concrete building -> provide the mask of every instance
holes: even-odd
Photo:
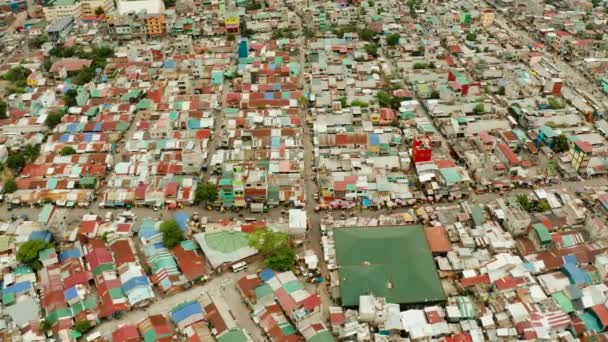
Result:
[[[132,13],[160,14],[164,12],[165,8],[162,0],[119,0],[117,3],[117,8],[120,15]]]
[[[490,8],[486,8],[481,11],[480,17],[480,21],[481,25],[485,28],[492,26],[494,22],[496,14],[495,10]]]
[[[65,39],[71,30],[74,24],[74,19],[71,15],[67,17],[64,17],[60,19],[52,24],[47,28],[47,34],[50,40],[56,41]]]
[[[70,16],[77,20],[85,16],[90,16],[95,15],[95,11],[99,8],[103,9],[104,13],[111,13],[114,9],[114,2],[111,0],[84,0],[80,1],[76,0],[56,0],[46,5],[43,9],[45,20],[49,22],[53,22],[59,19]]]
[[[145,18],[146,28],[146,34],[151,37],[164,35],[166,33],[165,18],[161,13],[156,15],[150,15]]]

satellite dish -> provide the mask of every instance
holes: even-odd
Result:
[[[100,68],[96,68],[95,71],[98,75],[99,74],[102,72],[102,69]]]

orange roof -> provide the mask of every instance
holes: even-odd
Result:
[[[449,239],[447,230],[443,227],[425,227],[424,232],[426,237],[430,248],[432,252],[443,253],[451,251],[452,247]]]

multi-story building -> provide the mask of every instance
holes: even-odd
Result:
[[[45,20],[49,22],[53,22],[59,19],[70,16],[78,20],[84,16],[93,16],[98,8],[102,9],[104,13],[108,13],[114,10],[114,2],[111,0],[54,0],[46,5],[43,9]]]
[[[156,36],[164,35],[166,31],[165,18],[163,14],[158,14],[156,15],[150,15],[145,18],[146,26],[146,33],[149,37]]]
[[[495,9],[487,8],[481,11],[480,18],[480,22],[482,26],[486,28],[492,26],[494,22],[496,13]]]
[[[162,14],[165,9],[164,4],[162,0],[118,0],[117,5],[119,14],[122,15],[133,13],[139,13],[143,12],[150,15],[155,14]]]
[[[572,161],[573,167],[577,170],[583,169],[587,167],[588,163],[591,158],[592,154],[592,145],[585,141],[578,140],[572,143],[569,151],[569,155]]]

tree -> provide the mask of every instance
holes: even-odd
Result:
[[[22,66],[18,66],[11,68],[7,73],[2,76],[6,80],[14,83],[21,80],[26,80],[29,75],[31,74],[31,70],[28,69]]]
[[[207,183],[198,184],[195,193],[195,203],[212,203],[216,201],[218,197],[218,191],[217,186],[211,183],[207,182]]]
[[[497,94],[503,96],[506,94],[506,88],[504,86],[500,86],[498,90]]]
[[[64,114],[59,111],[55,111],[48,114],[46,119],[45,120],[45,125],[50,129],[54,129],[61,121]]]
[[[76,154],[76,150],[71,146],[64,146],[59,152],[60,155],[63,156],[71,155]]]
[[[100,16],[104,14],[105,14],[105,12],[103,8],[101,7],[97,7],[95,10],[95,15]]]
[[[23,154],[19,153],[15,154],[13,154],[9,155],[6,161],[6,165],[7,167],[15,172],[20,172],[18,171],[22,170],[26,163],[26,160]]]
[[[9,116],[7,115],[8,109],[7,111],[8,106],[6,102],[2,100],[0,100],[0,119],[5,119]]]
[[[45,333],[49,332],[51,330],[52,326],[50,322],[46,320],[42,320],[40,324],[40,326],[41,330]]]
[[[556,98],[552,97],[548,99],[548,104],[550,108],[555,110],[559,109],[563,109],[565,106],[565,104],[560,100]]]
[[[45,43],[48,41],[48,36],[45,34],[41,34],[37,36],[30,40],[29,45],[31,48],[38,49]]]
[[[378,48],[376,44],[367,44],[366,43],[365,48],[366,53],[374,57],[378,57]]]
[[[74,80],[74,83],[78,85],[82,85],[86,84],[90,82],[94,79],[96,75],[96,71],[94,66],[92,66],[81,69],[77,75]]]
[[[76,98],[77,96],[77,91],[74,89],[69,89],[65,94],[63,98],[65,105],[65,106],[70,107],[76,106],[77,104]]]
[[[171,8],[175,6],[176,0],[163,0],[165,7],[166,8]]]
[[[386,37],[386,41],[387,45],[392,46],[394,46],[398,44],[400,39],[400,34],[396,33],[392,33],[394,34],[391,34]]]
[[[40,154],[40,145],[28,144],[27,143],[20,151],[20,152],[25,158],[27,162],[32,162],[36,160]]]
[[[522,208],[524,210],[527,212],[530,212],[532,208],[532,204],[526,194],[518,194],[516,198],[517,202]]]
[[[298,98],[298,103],[301,108],[307,108],[309,104],[309,101],[307,97],[303,95]]]
[[[3,192],[6,194],[14,193],[17,189],[17,185],[14,179],[12,178],[8,178],[10,179],[5,180],[3,187]]]
[[[592,5],[594,8],[598,6],[602,1],[603,0],[591,0]]]
[[[235,35],[231,34],[230,33],[227,37],[227,41],[231,41],[232,42],[236,40],[236,39]]]
[[[373,40],[375,35],[375,31],[368,27],[367,27],[358,31],[359,38],[365,41],[371,41]]]
[[[420,69],[424,69],[428,67],[428,65],[426,63],[418,62],[413,65],[413,69],[417,69],[416,70]]]
[[[387,107],[395,109],[399,109],[401,100],[397,97],[390,94],[384,91],[379,91],[376,95],[377,100],[380,107]]]
[[[289,243],[289,238],[286,233],[274,232],[268,229],[259,229],[249,235],[249,245],[259,251],[264,257],[265,265],[277,271],[287,271],[291,269],[295,262],[295,253]]]
[[[563,134],[558,135],[560,136],[555,137],[553,143],[552,147],[553,151],[559,153],[564,152],[569,150],[569,144],[568,137]]]
[[[440,94],[437,90],[433,90],[430,95],[430,99],[440,99]]]
[[[481,114],[485,113],[485,107],[483,103],[479,103],[475,105],[473,109],[473,113],[477,115],[481,115]]]
[[[16,258],[19,262],[30,266],[34,266],[35,262],[38,261],[38,256],[39,252],[45,249],[54,247],[53,245],[43,240],[31,240],[24,243],[19,246],[17,253]]]
[[[477,38],[477,34],[473,32],[469,32],[468,34],[467,32],[466,39],[468,41],[475,41]]]
[[[73,328],[73,330],[75,330],[79,332],[80,334],[84,334],[89,331],[92,327],[91,323],[87,320],[83,320],[85,321],[80,321],[76,322]]]
[[[167,220],[162,222],[160,226],[160,230],[162,234],[163,243],[167,248],[171,248],[179,244],[184,238],[184,237],[180,229],[178,224],[175,220],[171,219],[172,220]]]
[[[547,199],[542,199],[537,202],[536,201],[535,210],[536,211],[541,213],[544,212],[551,210],[551,206],[549,204]]]

